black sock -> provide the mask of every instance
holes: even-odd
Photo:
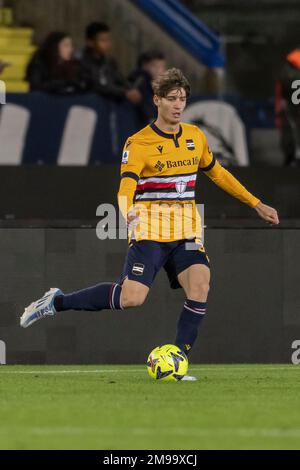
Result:
[[[175,341],[176,345],[187,354],[188,354],[192,347],[197,337],[200,325],[201,324],[206,312],[206,302],[200,302],[188,299],[187,299],[184,304],[183,310],[178,320],[177,327],[177,333]]]
[[[57,312],[68,310],[77,310],[98,311],[104,309],[123,309],[121,305],[120,298],[122,288],[119,284],[110,282],[101,283],[91,287],[74,292],[69,294],[56,296],[54,300],[54,307]]]

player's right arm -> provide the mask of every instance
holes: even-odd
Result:
[[[126,142],[123,150],[121,168],[121,179],[118,194],[118,204],[121,212],[127,223],[131,223],[136,217],[133,204],[135,192],[140,175],[144,167],[144,161],[140,145],[134,140],[129,138]]]

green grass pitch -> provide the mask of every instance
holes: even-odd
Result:
[[[196,382],[155,382],[149,378],[144,366],[99,365],[95,366],[0,366],[0,449],[7,449],[158,449],[300,449],[300,393],[299,366],[287,365],[192,365],[189,371],[200,379]]]

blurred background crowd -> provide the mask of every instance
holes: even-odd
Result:
[[[218,159],[226,166],[269,165],[280,166],[297,166],[300,161],[300,106],[292,101],[293,85],[300,77],[300,41],[298,35],[300,8],[296,1],[290,0],[284,5],[278,0],[265,0],[259,3],[261,11],[257,11],[255,0],[246,6],[234,0],[190,0],[158,2],[139,0],[88,1],[68,0],[63,5],[55,0],[38,1],[0,0],[0,73],[7,90],[7,102],[19,107],[21,93],[33,96],[37,93],[60,96],[62,100],[94,94],[116,108],[110,107],[107,117],[108,122],[124,120],[131,123],[128,129],[119,129],[117,138],[111,128],[112,154],[106,160],[115,160],[127,133],[137,130],[155,119],[156,113],[152,98],[151,81],[170,66],[181,67],[192,83],[193,96],[184,118],[203,128]],[[131,115],[119,117],[118,107],[130,104]],[[33,116],[34,111],[33,98],[25,103]],[[1,128],[7,121],[4,116],[0,122],[0,143],[1,139]],[[24,147],[18,161],[26,161]],[[281,24],[273,17],[276,12],[281,14]],[[49,159],[40,154],[39,162],[47,163]],[[84,161],[91,163],[94,159],[91,154]],[[1,163],[9,163],[11,158],[6,156]],[[57,163],[60,157],[56,154],[53,158]],[[84,106],[84,102],[79,100],[77,105]],[[98,109],[103,105],[95,104]]]
[[[86,45],[82,51],[75,52],[72,38],[67,32],[52,32],[48,35],[27,66],[26,77],[31,91],[39,91],[60,94],[96,93],[109,99],[118,101],[126,99],[137,106],[140,115],[141,125],[145,125],[155,118],[155,108],[153,103],[151,81],[166,70],[166,60],[164,54],[158,50],[147,50],[138,57],[136,67],[127,77],[121,72],[118,62],[112,55],[112,41],[110,28],[106,23],[94,22],[87,25],[85,32]]]

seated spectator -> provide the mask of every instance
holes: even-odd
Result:
[[[152,50],[152,51],[145,52],[138,57],[137,67],[130,75],[128,79],[132,85],[140,91],[142,98],[138,105],[138,109],[142,123],[146,125],[156,118],[157,111],[153,101],[152,81],[156,79],[161,74],[166,70],[166,62],[164,54],[159,51]]]
[[[68,34],[61,32],[53,32],[49,34],[40,48],[34,55],[27,68],[26,75],[26,79],[30,85],[30,91],[43,91],[51,93],[62,94],[80,93],[87,90],[87,79],[84,75],[84,71],[80,63],[73,55],[74,51],[72,39]]]
[[[112,47],[112,42],[110,33],[110,29],[107,24],[95,22],[88,25],[86,29],[86,47],[83,52],[81,62],[91,81],[91,87],[93,91],[109,98],[118,100],[126,98],[135,104],[141,100],[141,96],[138,90],[132,89],[121,73],[117,63],[110,55]]]

